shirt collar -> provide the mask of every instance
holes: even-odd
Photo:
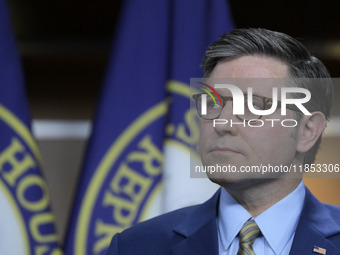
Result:
[[[254,219],[260,229],[263,236],[276,254],[280,254],[292,236],[295,232],[302,209],[305,195],[305,187],[302,180],[296,189],[281,200],[269,208]],[[223,237],[221,241],[225,249],[228,248],[241,229],[243,225],[248,219],[252,217],[229,193],[222,188],[219,205],[218,228],[220,236]]]
[[[301,182],[295,190],[289,194],[284,198],[272,206],[255,218],[255,221],[259,227],[263,236],[276,254],[281,254],[283,249],[294,234],[298,223],[303,206],[306,190],[302,180]]]
[[[243,207],[222,187],[219,204],[218,223],[218,227],[219,233],[222,238],[221,239],[224,249],[228,249],[228,248],[241,229],[243,225],[251,216]]]

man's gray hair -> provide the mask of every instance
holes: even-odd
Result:
[[[321,111],[329,120],[333,97],[333,85],[331,81],[329,72],[320,60],[310,54],[308,50],[299,42],[295,39],[283,33],[268,30],[259,28],[252,28],[248,29],[233,29],[230,33],[221,35],[220,39],[212,43],[209,47],[202,62],[202,66],[205,77],[210,77],[213,70],[219,61],[226,61],[249,55],[264,56],[275,58],[287,64],[289,76],[295,80],[294,86],[305,88],[311,92],[311,100],[304,105],[310,112]],[[321,135],[314,146],[305,154],[304,163],[309,164],[313,163],[317,152],[321,142]],[[301,118],[301,114],[295,114],[297,119]]]

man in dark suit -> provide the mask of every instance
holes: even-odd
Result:
[[[303,45],[287,35],[263,29],[236,29],[210,45],[202,64],[205,76],[211,83],[216,79],[225,78],[232,79],[239,89],[245,93],[246,108],[243,114],[234,114],[229,90],[216,89],[222,103],[209,102],[209,97],[195,96],[198,113],[202,119],[200,125],[200,155],[204,166],[233,166],[237,170],[232,172],[208,172],[208,178],[222,187],[213,197],[203,204],[178,210],[141,223],[114,236],[109,249],[108,254],[251,254],[340,254],[340,208],[320,203],[305,186],[302,180],[302,172],[293,170],[303,169],[313,162],[321,140],[321,135],[329,118],[333,94],[332,84],[328,72],[322,63],[308,52]],[[269,115],[261,116],[248,109],[247,97],[251,94],[252,104],[255,109],[262,111],[271,109],[275,103],[273,88],[283,91],[287,78],[293,87],[299,87],[310,92],[311,98],[301,107],[287,107],[285,116],[280,109],[286,107],[282,100]],[[265,166],[280,170],[259,173],[250,171],[251,166]],[[296,126],[281,125],[284,119],[296,120]],[[229,125],[216,124],[213,119],[228,120]],[[301,111],[305,107],[308,113]],[[252,91],[247,90],[251,85]]]

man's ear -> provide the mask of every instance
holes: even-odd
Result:
[[[303,116],[299,124],[297,140],[298,139],[297,147],[297,151],[303,153],[308,151],[316,142],[321,135],[324,130],[326,126],[326,119],[323,113],[319,112],[314,112],[310,115]]]

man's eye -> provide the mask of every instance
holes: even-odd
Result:
[[[253,107],[257,110],[263,110],[263,101],[260,99],[256,97],[254,97],[252,101],[252,103]]]
[[[207,103],[207,107],[208,107],[212,109],[217,109],[221,108],[220,104],[216,102],[216,103],[212,100],[208,100]]]
[[[263,104],[259,103],[253,102],[252,106],[257,110],[263,110]],[[249,109],[249,108],[248,104],[245,104],[248,109]]]
[[[208,99],[207,102],[208,107],[214,107],[215,103],[212,99]]]
[[[214,109],[220,109],[221,107],[221,105],[219,104],[217,104],[213,103],[215,104],[211,107]]]
[[[263,105],[261,104],[253,104],[254,108],[258,110],[262,110],[263,109]]]
[[[266,110],[271,108],[272,106],[272,102],[267,102],[265,108]]]

